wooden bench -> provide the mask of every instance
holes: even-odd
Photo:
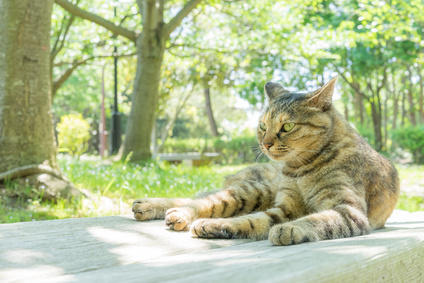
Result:
[[[217,153],[206,153],[192,152],[188,152],[186,153],[166,153],[156,154],[159,159],[159,160],[166,161],[172,163],[178,164],[181,163],[185,164],[189,166],[202,166],[207,165],[214,159],[220,155]]]
[[[267,241],[227,240],[206,240],[193,238],[187,232],[174,232],[167,229],[162,221],[138,222],[129,217],[121,216],[73,219],[7,224],[0,225],[0,282],[165,282],[169,281],[182,282],[364,282],[424,282],[424,212],[412,213],[397,210],[390,219],[386,228],[376,231],[369,235],[352,238],[301,244],[296,246],[278,247],[273,246]]]

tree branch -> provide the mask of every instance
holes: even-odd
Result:
[[[370,97],[366,95],[366,94],[362,92],[359,86],[353,82],[352,82],[345,76],[343,72],[339,70],[339,68],[334,64],[331,65],[336,69],[336,71],[343,79],[353,90],[364,98],[369,101],[370,99]]]
[[[95,23],[105,28],[111,32],[115,35],[119,35],[124,37],[134,42],[136,41],[137,37],[136,33],[123,27],[115,25],[115,24],[95,14],[83,10],[71,3],[66,0],[55,0],[55,3],[59,5],[64,9],[73,15],[87,20]]]
[[[167,39],[173,31],[179,26],[184,18],[203,0],[190,0],[177,14],[177,15],[168,22],[164,27],[164,34]]]
[[[51,62],[53,62],[58,53],[63,49],[66,39],[66,38],[71,26],[73,23],[75,19],[75,17],[76,16],[72,15],[71,16],[67,23],[64,31],[62,35],[62,25],[61,28],[60,33],[59,33],[56,41],[54,47],[51,52]]]
[[[113,55],[102,55],[98,56],[95,56],[89,57],[80,61],[74,62],[71,67],[64,72],[58,79],[53,82],[52,97],[54,98],[57,92],[57,91],[63,84],[72,74],[78,67],[87,63],[88,61],[99,58],[103,58],[116,57]],[[115,56],[118,57],[128,57],[136,55],[136,53],[132,53],[130,54],[126,54]],[[63,62],[59,64],[64,64]]]
[[[174,48],[188,48],[198,50],[196,51],[212,52],[224,54],[232,54],[236,51],[232,50],[227,50],[215,48],[203,48],[195,45],[187,44],[179,44],[171,43],[166,47],[168,50]]]
[[[40,174],[48,174],[60,179],[64,180],[68,180],[58,171],[49,166],[43,165],[36,165],[34,164],[12,169],[8,171],[1,173],[0,174],[0,181],[9,180],[17,178],[24,177],[31,175]]]

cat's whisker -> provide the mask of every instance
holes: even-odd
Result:
[[[259,162],[258,161],[262,156],[263,155],[265,154],[262,152],[261,152],[256,156],[255,161],[255,162]]]

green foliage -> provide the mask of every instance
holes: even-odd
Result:
[[[258,144],[255,136],[249,135],[243,135],[239,136],[236,136],[230,139],[224,137],[213,139],[175,139],[171,138],[167,139],[162,149],[162,152],[167,153],[202,152],[216,152],[220,154],[217,162],[225,164],[239,164],[249,162],[255,162],[256,158],[259,153]]]
[[[360,124],[356,126],[356,128],[359,133],[369,144],[373,145],[374,141],[374,133],[372,129],[372,126],[368,125],[360,125]]]
[[[424,164],[424,125],[417,126],[408,126],[394,130],[392,136],[394,143],[399,145],[402,148],[409,151],[412,154],[414,162],[420,164]]]
[[[24,221],[55,219],[74,217],[88,217],[127,214],[131,213],[130,205],[134,199],[146,197],[192,197],[202,192],[211,191],[221,188],[225,176],[236,173],[249,164],[230,166],[215,165],[211,167],[188,167],[181,165],[176,166],[155,162],[136,164],[121,162],[113,162],[95,157],[91,157],[83,160],[60,154],[58,160],[62,171],[77,187],[82,188],[89,198],[52,201],[41,201],[42,196],[38,195],[29,187],[22,190],[27,198],[9,199],[4,194],[0,194],[0,223],[8,223]],[[422,181],[424,166],[398,166],[401,180],[410,181],[415,184]],[[397,208],[411,211],[424,210],[424,201],[422,197],[401,195]],[[11,182],[6,184],[6,191],[16,191],[16,183]]]
[[[399,209],[409,211],[409,212],[422,211],[424,210],[424,199],[423,197],[415,196],[407,196],[406,194],[402,194],[399,198],[398,203],[396,208]]]
[[[224,162],[231,164],[237,164],[249,162],[254,162],[259,154],[259,149],[257,139],[253,136],[246,135],[242,136],[237,136],[232,138],[228,140],[218,139],[215,140],[213,145],[216,152],[220,153]]]
[[[86,151],[88,147],[88,143],[87,143],[90,138],[90,126],[88,122],[83,118],[81,114],[70,114],[61,117],[61,121],[58,123],[57,128],[58,134],[59,152],[65,152],[78,156],[82,154]]]

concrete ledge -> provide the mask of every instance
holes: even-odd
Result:
[[[74,219],[8,224],[0,224],[0,282],[163,282],[167,281],[188,282],[328,282],[424,282],[424,212],[414,213],[395,211],[385,228],[366,236],[304,244],[286,247],[272,247],[268,241],[253,242],[245,240],[204,240],[192,238],[189,233],[168,231],[162,221],[136,222],[131,218],[122,216]]]

